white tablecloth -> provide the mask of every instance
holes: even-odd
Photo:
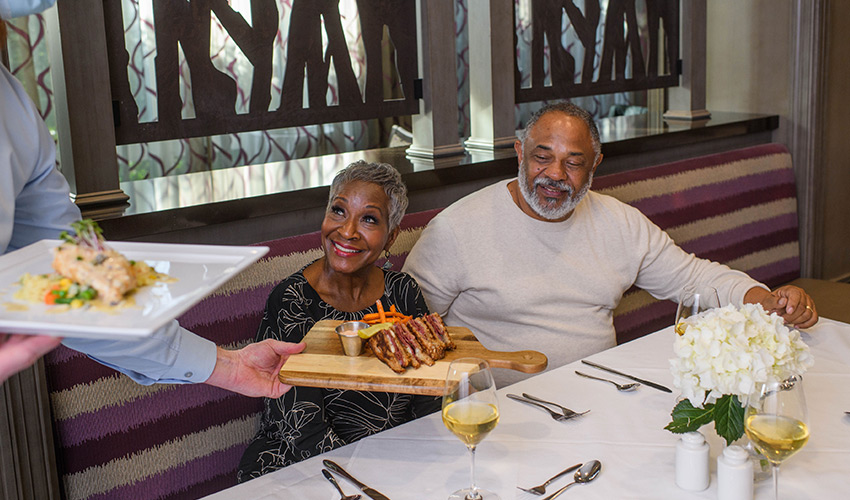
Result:
[[[631,393],[619,393],[612,385],[575,376],[574,370],[605,376],[603,372],[576,362],[500,390],[500,423],[480,445],[476,454],[477,483],[498,493],[503,500],[540,498],[517,490],[516,485],[532,486],[574,463],[600,459],[604,469],[593,483],[572,486],[561,498],[606,499],[716,499],[716,458],[725,445],[709,425],[701,429],[711,445],[712,467],[711,485],[706,491],[695,493],[679,489],[674,482],[674,453],[677,437],[664,429],[677,398],[668,367],[674,332],[669,328],[587,358],[673,388],[673,395],[644,386]],[[332,458],[356,477],[394,500],[443,499],[469,482],[469,457],[465,446],[443,426],[439,412],[213,495],[209,499],[274,499],[335,500],[340,497],[321,474],[322,458]],[[850,409],[850,324],[824,319],[802,335],[815,357],[815,366],[804,376],[812,438],[801,451],[781,466],[780,497],[786,499],[818,499],[847,498],[850,484],[850,418],[843,414]],[[552,421],[543,411],[505,398],[505,394],[524,392],[562,403],[577,411],[591,409],[587,415],[567,422]],[[772,498],[772,480],[756,483],[756,499]],[[548,487],[550,492],[572,480],[564,477]],[[353,484],[340,480],[347,493],[356,493]]]

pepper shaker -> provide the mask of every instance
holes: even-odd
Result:
[[[727,500],[752,500],[754,493],[754,472],[752,462],[749,458],[749,453],[741,447],[736,445],[732,445],[725,448],[723,453],[718,459],[717,466],[718,486],[717,491],[718,499]]]
[[[703,491],[709,486],[709,446],[705,441],[704,436],[699,432],[694,431],[683,434],[676,447],[676,483],[680,488],[690,491]]]

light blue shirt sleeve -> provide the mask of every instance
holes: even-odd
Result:
[[[176,320],[156,331],[151,337],[137,341],[112,341],[66,338],[62,344],[74,350],[83,352],[96,361],[124,373],[139,384],[148,385],[155,383],[200,383],[207,380],[215,367],[217,347],[214,343],[196,335],[179,326]]]
[[[0,254],[20,248],[45,238],[56,239],[61,231],[70,229],[70,223],[80,219],[80,211],[70,198],[70,188],[64,177],[56,168],[55,144],[37,110],[19,82],[0,63]],[[216,362],[216,344],[183,329],[174,321],[145,339],[136,341],[117,341],[66,339],[63,343],[128,376],[140,384],[165,383],[192,383],[205,381],[211,374]]]
[[[0,0],[0,18],[5,19],[10,19],[22,16],[39,13],[51,7],[55,4],[55,0]]]
[[[61,231],[70,229],[70,223],[81,219],[79,210],[70,198],[70,188],[64,177],[56,168],[56,152],[53,140],[38,112],[21,84],[0,64],[0,254],[17,249],[45,238],[57,238]]]

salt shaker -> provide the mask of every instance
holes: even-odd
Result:
[[[676,447],[676,483],[680,488],[691,491],[701,491],[706,489],[709,484],[709,446],[705,441],[704,436],[699,432],[694,431],[683,434]]]
[[[726,447],[722,455],[718,457],[717,468],[718,483],[717,491],[718,499],[727,500],[752,500],[754,492],[754,476],[753,465],[748,452],[740,446],[733,445]]]

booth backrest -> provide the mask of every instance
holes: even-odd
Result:
[[[254,433],[262,402],[203,385],[172,385],[140,386],[78,353],[62,348],[47,357],[50,396],[55,425],[58,464],[67,499],[171,499],[196,498],[235,484],[237,461]],[[744,271],[771,286],[799,277],[795,188],[789,153],[780,145],[765,145],[595,178],[593,189],[616,197],[639,208],[664,229],[686,250]],[[269,292],[277,282],[321,255],[318,232],[261,243],[270,247],[268,255],[179,318],[183,326],[222,345],[237,347],[253,339]],[[619,342],[629,340],[671,324],[676,304],[656,301],[642,290],[628,290],[614,315]],[[440,209],[406,215],[402,223],[402,231],[392,249],[392,260],[397,270],[427,223]]]

